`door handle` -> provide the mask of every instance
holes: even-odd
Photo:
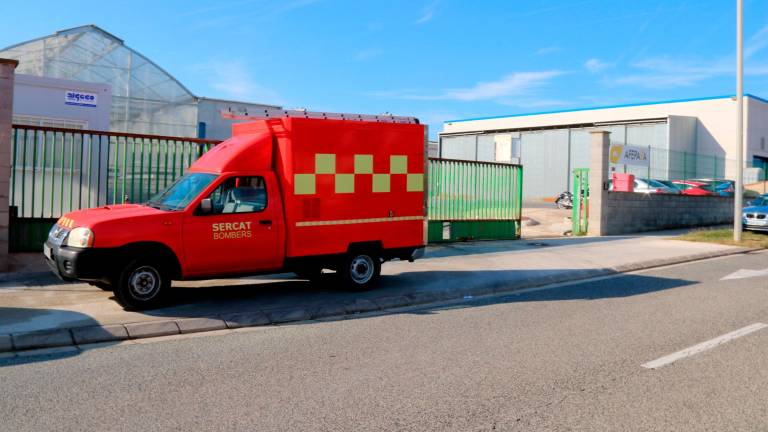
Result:
[[[261,225],[272,225],[272,221],[270,220],[260,220],[259,223]]]

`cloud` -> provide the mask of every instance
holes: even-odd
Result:
[[[418,117],[421,123],[433,125],[434,124],[441,124],[445,121],[451,119],[457,118],[459,115],[452,112],[444,111],[427,111],[429,112],[419,113]]]
[[[631,68],[638,72],[607,80],[609,84],[628,85],[635,85],[648,88],[661,89],[683,86],[692,86],[712,78],[724,76],[731,76],[735,74],[735,65],[732,58],[719,58],[711,60],[695,58],[652,57],[631,64]],[[745,67],[745,75],[756,76],[763,76],[768,75],[768,64],[751,64]]]
[[[434,15],[439,4],[440,0],[434,0],[425,7],[422,14],[420,18],[413,23],[419,25],[431,21]]]
[[[539,49],[534,53],[537,55],[546,55],[551,54],[557,52],[561,50],[561,48],[557,46],[546,46],[548,47],[543,47]]]
[[[656,89],[663,89],[696,85],[702,82],[713,78],[727,76],[735,76],[735,58],[730,56],[710,58],[690,57],[676,57],[662,56],[648,58],[635,62],[630,65],[631,72],[626,75],[605,80],[608,84],[619,85],[631,85]],[[748,38],[745,43],[744,56],[746,60],[768,47],[768,24]],[[768,63],[750,61],[745,64],[744,74],[748,76],[768,76]]]
[[[370,60],[382,54],[382,50],[375,48],[367,48],[359,51],[355,54],[354,59],[361,62]]]
[[[597,73],[602,71],[612,65],[601,60],[596,58],[590,58],[584,63],[584,67],[591,73]]]
[[[695,85],[704,80],[710,78],[710,76],[703,74],[681,76],[677,75],[651,74],[644,75],[642,74],[623,76],[612,81],[614,84],[625,85],[632,85],[655,89],[666,89],[678,87],[687,87]]]
[[[548,70],[544,71],[520,72],[509,74],[496,81],[480,82],[471,87],[446,89],[436,94],[425,94],[419,90],[412,89],[402,90],[392,90],[372,92],[366,94],[376,97],[409,100],[449,100],[469,102],[473,101],[494,100],[501,103],[523,96],[530,96],[533,90],[546,85],[553,79],[567,72],[558,70]]]
[[[238,61],[230,61],[212,60],[204,64],[197,65],[194,69],[208,78],[208,86],[217,93],[207,96],[215,98],[232,99],[248,102],[276,104],[283,105],[284,103],[276,92],[263,86],[256,82],[249,71],[249,67],[245,63]]]
[[[567,106],[572,104],[573,102],[559,99],[551,99],[533,98],[527,97],[529,98],[515,99],[502,99],[498,101],[499,104],[507,106],[519,107],[532,109],[535,108],[549,108],[561,106]]]
[[[691,86],[725,72],[730,69],[722,62],[705,62],[695,59],[674,59],[667,57],[657,57],[645,59],[634,63],[630,66],[639,72],[633,73],[610,80],[610,83],[621,85],[634,85],[642,87],[658,89]]]
[[[768,46],[768,25],[766,25],[757,32],[750,37],[745,43],[744,52],[744,58],[747,59]]]
[[[535,88],[541,87],[547,83],[552,79],[565,73],[557,70],[549,70],[547,71],[523,72],[513,73],[505,76],[499,80],[487,82],[480,82],[469,88],[449,89],[442,96],[443,99],[451,99],[465,101],[471,101],[497,99],[502,97],[515,96],[525,94]]]

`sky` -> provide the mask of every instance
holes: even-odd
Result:
[[[197,95],[306,108],[311,110],[416,116],[429,125],[434,137],[446,120],[735,94],[735,1],[717,0],[610,0],[506,0],[422,0],[400,1],[334,0],[201,0],[107,1],[43,0],[27,1],[3,0],[0,6],[5,25],[0,26],[0,48],[72,27],[93,23],[124,40],[125,44],[157,63]],[[768,0],[745,0],[745,92],[768,98]]]

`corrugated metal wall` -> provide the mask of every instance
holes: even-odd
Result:
[[[650,169],[645,167],[611,166],[617,172],[628,172],[640,177],[665,178],[669,171],[669,157],[663,150],[669,148],[667,122],[661,122],[613,125],[594,128],[565,128],[534,131],[487,133],[483,134],[448,136],[441,137],[441,157],[453,159],[491,161],[501,161],[498,151],[501,136],[519,136],[519,149],[516,148],[518,141],[513,142],[512,156],[515,161],[519,158],[524,168],[523,195],[524,199],[533,200],[554,196],[570,188],[572,181],[572,170],[576,168],[588,168],[590,163],[590,154],[591,130],[605,130],[611,132],[611,143],[615,144],[652,147]],[[494,160],[494,148],[497,152]]]
[[[521,157],[525,167],[523,185],[523,192],[524,198],[535,197],[551,196],[568,189],[568,168],[569,164],[568,129],[553,130],[521,133]]]

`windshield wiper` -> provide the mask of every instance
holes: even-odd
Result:
[[[157,209],[165,211],[176,211],[177,209],[168,205],[157,202],[147,202],[147,206]]]

